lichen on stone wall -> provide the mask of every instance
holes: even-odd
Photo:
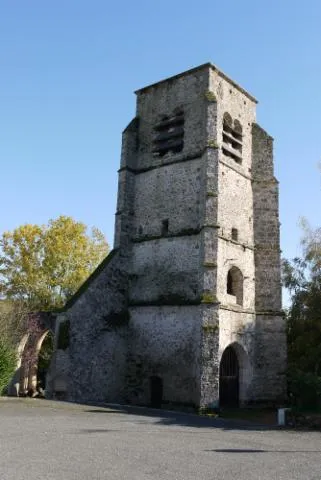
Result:
[[[202,328],[203,332],[206,333],[210,334],[213,333],[218,333],[219,329],[219,328],[218,324],[212,325],[205,324],[207,325],[203,325]]]
[[[209,191],[206,193],[207,197],[217,197],[218,195],[218,193],[217,192]]]
[[[203,266],[206,268],[217,268],[217,263],[215,262],[211,262],[207,261],[203,263]]]
[[[209,292],[204,292],[201,297],[201,303],[206,304],[214,304],[218,302],[216,295],[213,294]]]
[[[217,101],[216,96],[214,92],[209,90],[205,92],[205,98],[210,102],[215,102]]]
[[[219,146],[215,140],[208,140],[207,145],[208,148],[217,149],[219,148]]]

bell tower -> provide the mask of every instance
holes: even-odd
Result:
[[[62,378],[65,398],[77,401],[101,401],[159,406],[173,404],[201,407],[283,402],[286,395],[285,369],[286,365],[286,346],[285,323],[281,308],[278,185],[273,172],[273,140],[256,122],[256,100],[212,64],[206,64],[136,91],[137,107],[135,116],[123,133],[116,216],[114,249],[68,303],[56,323],[70,326],[69,343],[65,350],[57,349],[53,363],[51,388],[54,395],[61,395]]]
[[[273,175],[272,139],[256,123],[256,100],[213,65],[206,64],[137,91],[137,115],[124,132],[116,224],[115,247],[129,249],[129,305],[134,330],[141,332],[132,348],[132,362],[139,356],[144,364],[151,367],[145,378],[156,374],[163,379],[165,397],[173,401],[206,405],[219,403],[220,389],[226,383],[223,369],[220,365],[225,349],[232,349],[237,360],[234,383],[228,386],[238,403],[282,399],[285,394],[284,374],[286,357],[284,322],[281,311],[280,260],[278,208],[278,185]],[[144,402],[145,386],[143,382],[131,399]],[[155,346],[149,337],[159,339]],[[147,347],[143,352],[140,342]]]

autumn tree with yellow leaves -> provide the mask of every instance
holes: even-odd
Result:
[[[86,225],[67,216],[61,216],[54,220],[50,220],[48,225],[35,225],[29,224],[23,225],[10,232],[4,232],[0,240],[0,295],[2,299],[23,302],[29,310],[49,310],[62,307],[104,258],[108,253],[109,248],[105,237],[97,228],[93,228],[88,235]]]

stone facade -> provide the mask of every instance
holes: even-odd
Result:
[[[66,307],[59,320],[70,324],[70,346],[63,351],[57,348],[52,367],[52,395],[59,391],[54,384],[64,384],[66,398],[76,401],[100,401],[151,404],[158,395],[160,403],[176,403],[200,407],[215,405],[231,397],[239,404],[258,402],[282,402],[285,398],[286,336],[281,301],[278,201],[278,184],[273,175],[273,140],[255,123],[256,100],[210,63],[137,91],[137,114],[123,134],[115,229],[114,250]]]

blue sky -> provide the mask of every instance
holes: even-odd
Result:
[[[177,0],[147,1],[143,0],[114,2],[94,0],[16,1],[0,0],[0,142],[1,192],[0,234],[24,223],[46,223],[49,219],[64,214],[100,228],[112,245],[117,186],[117,177],[122,131],[134,115],[135,105],[134,90],[208,61],[215,64],[258,99],[258,121],[275,139],[275,168],[280,187],[281,242],[284,256],[292,257],[300,252],[298,218],[304,214],[314,226],[320,225],[321,175],[317,168],[321,155],[321,1],[271,0],[267,2],[251,0],[222,2],[202,0],[195,2]]]

